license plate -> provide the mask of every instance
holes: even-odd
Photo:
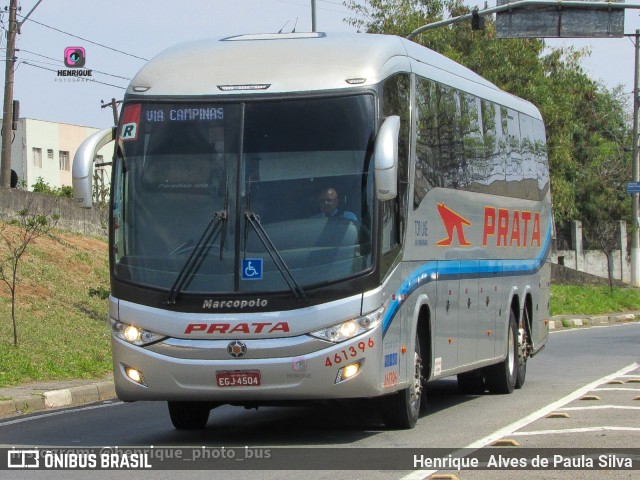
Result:
[[[260,371],[256,370],[235,370],[233,371],[220,371],[216,372],[216,382],[218,387],[245,387],[260,386],[261,382],[261,378]]]

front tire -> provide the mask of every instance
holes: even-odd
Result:
[[[506,357],[504,361],[486,368],[485,375],[486,386],[491,393],[504,394],[512,393],[517,383],[519,365],[518,354],[518,338],[516,321],[514,312],[511,309],[509,320],[509,333],[508,337]]]
[[[381,399],[381,411],[386,427],[393,429],[409,429],[414,428],[419,417],[419,413],[426,403],[424,397],[424,386],[423,365],[420,344],[420,338],[416,334],[414,357],[414,376],[410,386],[392,395],[386,396]]]
[[[210,413],[211,407],[210,403],[204,402],[168,401],[168,407],[171,420],[174,427],[179,430],[200,430],[206,427]]]

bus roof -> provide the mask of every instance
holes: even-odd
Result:
[[[254,34],[201,40],[179,44],[162,52],[148,62],[134,77],[127,90],[127,94],[150,96],[205,96],[229,94],[271,94],[317,92],[377,84],[393,73],[399,71],[412,71],[412,64],[420,64],[421,75],[448,84],[452,83],[460,89],[539,118],[538,110],[529,103],[500,90],[493,84],[465,67],[433,51],[400,37],[387,35],[320,32],[316,33]]]

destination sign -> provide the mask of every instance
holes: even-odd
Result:
[[[147,110],[145,113],[145,118],[147,122],[186,121],[205,121],[224,120],[224,107],[205,107],[203,108],[181,108],[163,109]]]

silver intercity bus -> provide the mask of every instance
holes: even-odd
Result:
[[[239,36],[183,44],[159,54],[140,70],[127,88],[118,127],[97,133],[82,145],[73,164],[74,194],[84,207],[91,207],[93,161],[96,149],[115,138],[110,205],[110,317],[116,391],[122,401],[167,400],[172,423],[179,429],[205,428],[211,409],[224,404],[248,406],[335,399],[374,398],[390,428],[412,428],[426,404],[426,384],[456,374],[463,393],[508,393],[524,385],[527,359],[542,349],[548,337],[551,209],[544,125],[537,109],[447,58],[407,40],[389,35],[297,33]]]

